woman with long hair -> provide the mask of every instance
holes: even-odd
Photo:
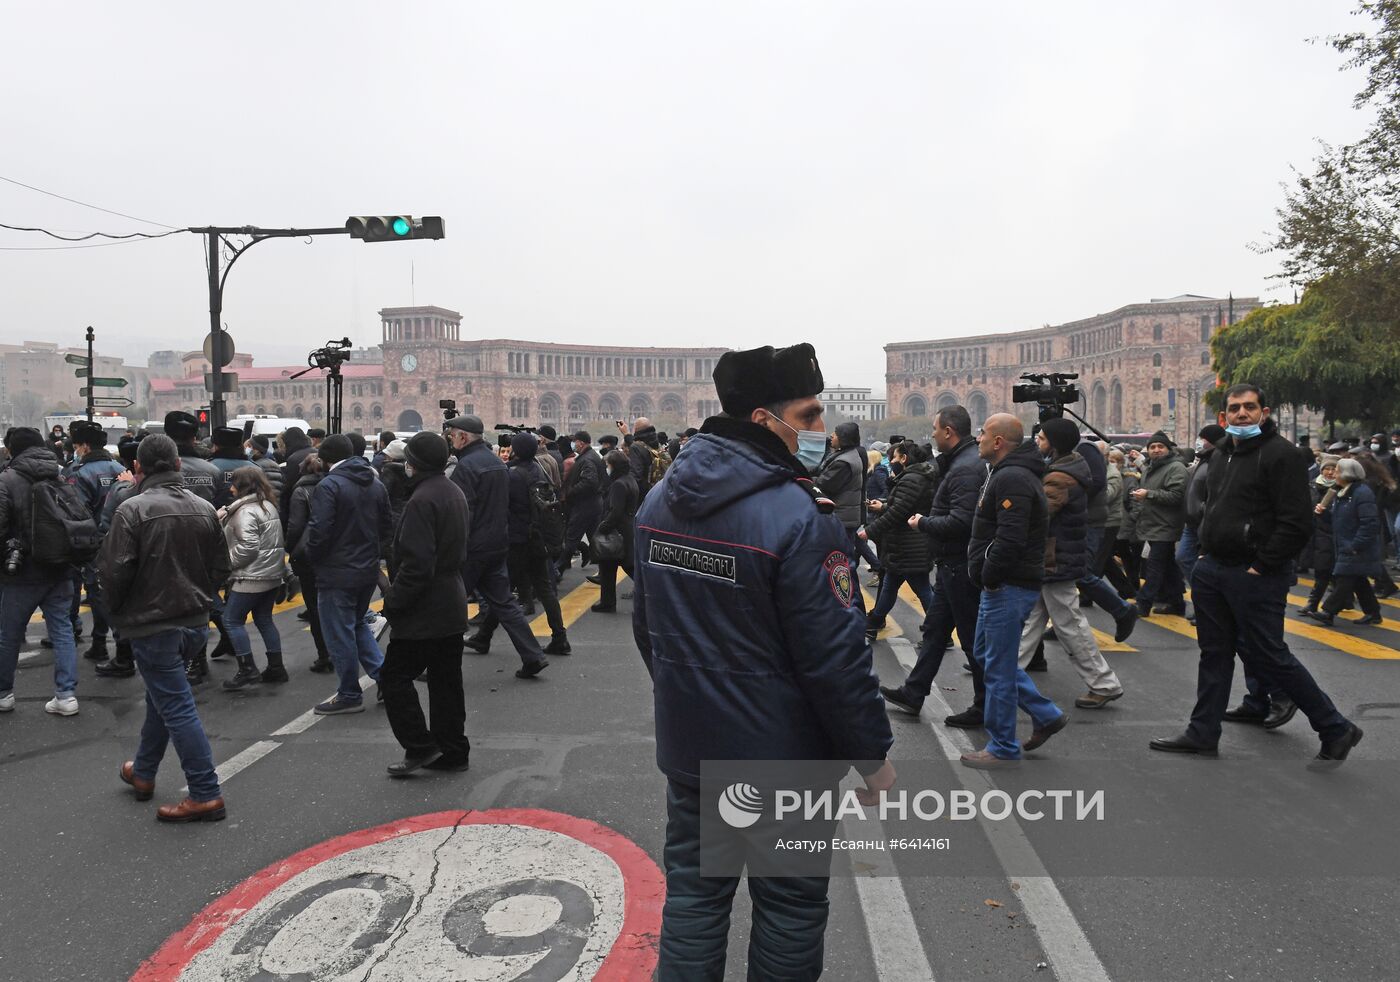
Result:
[[[225,690],[237,690],[263,682],[286,682],[288,678],[282,659],[280,635],[273,620],[274,598],[284,578],[284,543],[276,494],[263,470],[257,467],[241,467],[232,472],[230,485],[233,501],[220,513],[231,562],[230,588],[224,614],[225,627],[233,643],[238,670],[233,678],[222,683]],[[268,667],[259,674],[252,653],[250,640],[245,624],[250,613],[265,646]]]

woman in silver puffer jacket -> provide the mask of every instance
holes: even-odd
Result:
[[[233,643],[239,669],[233,678],[223,683],[225,690],[237,690],[263,682],[286,682],[288,678],[282,659],[281,640],[273,619],[274,600],[284,578],[284,540],[275,493],[262,468],[244,467],[233,470],[231,487],[236,500],[219,512],[231,561],[230,589],[224,614],[225,626]],[[260,674],[256,668],[246,624],[250,612],[265,645],[268,667]]]

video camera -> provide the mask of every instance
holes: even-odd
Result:
[[[537,427],[521,425],[515,425],[503,423],[499,423],[495,425],[494,429],[498,431],[507,431],[511,433],[537,433]]]
[[[1020,377],[1030,383],[1014,385],[1012,389],[1012,403],[1038,403],[1040,420],[1063,417],[1066,406],[1081,401],[1080,387],[1069,382],[1079,377],[1077,373],[1024,373]]]
[[[456,417],[457,413],[457,404],[455,400],[451,399],[441,399],[438,404],[443,415],[444,421],[448,421]]]
[[[311,351],[308,357],[308,365],[323,370],[337,371],[342,364],[350,360],[351,340],[347,337],[338,341],[334,340],[328,341],[324,347]]]

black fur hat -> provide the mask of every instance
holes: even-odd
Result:
[[[812,344],[803,343],[784,348],[776,349],[770,346],[747,350],[726,352],[719,360],[713,372],[713,380],[724,412],[730,417],[745,419],[758,407],[798,398],[817,396],[824,388],[823,377]]]

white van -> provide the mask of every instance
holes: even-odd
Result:
[[[253,414],[241,414],[230,420],[228,426],[243,428],[245,441],[255,435],[265,435],[271,440],[290,427],[295,426],[301,428],[304,433],[311,428],[309,422],[303,419]]]

